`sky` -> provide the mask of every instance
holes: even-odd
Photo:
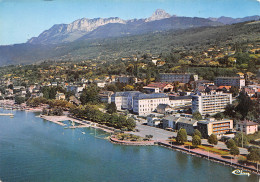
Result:
[[[113,17],[119,17],[123,19],[146,18],[152,15],[153,12],[157,9],[163,9],[167,12],[172,15],[194,17],[215,17],[226,16],[235,18],[256,15],[260,15],[260,0],[91,0],[93,1],[87,0],[0,0],[0,45],[7,45],[21,43],[25,43],[29,38],[37,36],[45,30],[49,29],[55,24],[70,23],[77,19],[84,18],[95,18],[100,17],[104,18]]]

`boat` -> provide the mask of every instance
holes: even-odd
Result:
[[[85,132],[82,132],[82,134],[85,134]]]

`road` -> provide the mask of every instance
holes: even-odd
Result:
[[[137,122],[136,125],[136,129],[140,130],[138,131],[140,132],[129,132],[132,134],[139,136],[144,137],[147,135],[153,135],[153,140],[166,140],[170,137],[175,137],[177,136],[177,132],[173,132],[169,131],[159,128],[149,126],[145,125],[144,126],[142,122]],[[228,149],[227,148],[224,142],[220,142],[220,140],[216,146],[217,148],[226,149]],[[240,150],[240,154],[248,154],[248,152],[246,148],[239,148]],[[202,144],[208,144],[207,140],[206,139],[202,139]],[[188,140],[192,141],[192,137],[190,136],[188,136]]]

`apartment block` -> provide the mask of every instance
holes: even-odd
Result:
[[[198,75],[192,74],[186,74],[170,73],[162,73],[160,74],[159,75],[160,81],[163,82],[173,82],[177,81],[183,83],[188,83],[190,81],[197,81],[198,79]]]
[[[245,79],[238,77],[217,77],[215,80],[215,85],[220,86],[235,86],[240,88],[244,86],[245,86]]]
[[[193,95],[192,98],[192,113],[199,111],[202,115],[206,115],[207,114],[211,115],[215,114],[219,112],[223,112],[225,108],[227,105],[232,103],[232,95],[231,93],[215,92],[212,92],[208,93],[198,93],[197,95]]]
[[[156,93],[152,94],[139,94],[133,97],[133,112],[139,115],[140,115],[144,116],[152,113],[152,112],[156,110],[157,106],[160,104],[169,104],[169,98],[166,94],[160,93]]]
[[[213,118],[209,118],[206,120],[202,120],[197,123],[197,128],[201,133],[203,138],[206,138],[212,134],[214,134],[218,136],[218,137],[232,131],[233,129],[233,120],[227,119],[220,120],[216,120]]]

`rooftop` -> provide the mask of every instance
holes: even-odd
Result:
[[[244,120],[245,121],[240,121],[236,123],[238,124],[248,126],[252,126],[257,125],[259,124],[252,121]]]
[[[161,93],[155,93],[153,94],[140,94],[135,96],[134,98],[139,99],[139,100],[142,99],[147,99],[162,98],[167,98],[169,97],[165,94]]]

